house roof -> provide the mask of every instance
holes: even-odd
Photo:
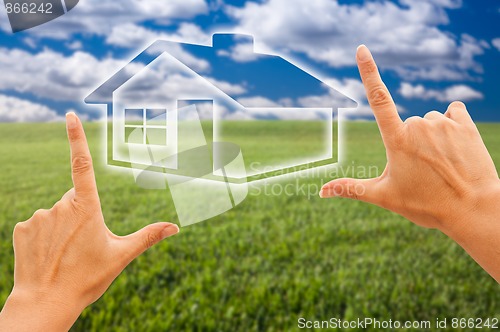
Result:
[[[355,107],[357,103],[312,75],[279,56],[253,52],[253,37],[245,35],[225,34],[213,34],[212,46],[172,42],[161,40],[156,41],[142,52],[103,84],[85,99],[85,103],[96,104],[104,104],[111,103],[113,92],[138,73],[162,54],[168,53],[229,96],[245,107],[320,107],[329,108],[336,107],[351,108]],[[194,59],[209,66],[190,66]],[[231,89],[227,86],[237,86],[241,89]]]

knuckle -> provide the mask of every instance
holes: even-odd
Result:
[[[73,217],[77,220],[81,220],[89,217],[96,213],[91,210],[93,209],[89,209],[88,205],[83,202],[81,202],[75,198],[73,198],[70,202],[71,209]]]
[[[146,250],[150,248],[159,241],[159,235],[155,234],[150,232],[150,233],[147,234],[144,239],[144,247]]]
[[[466,106],[463,102],[459,101],[452,101],[454,102],[450,103],[449,108],[451,109],[456,108],[460,108],[465,109],[466,107]]]
[[[26,223],[27,222],[20,222],[16,224],[13,231],[13,237],[14,239],[19,236],[21,236],[26,233],[28,226]]]
[[[452,119],[454,118],[454,113],[455,115],[454,109],[450,108],[448,108],[444,114],[446,116]]]
[[[36,210],[31,218],[33,220],[41,220],[45,219],[49,216],[50,212],[49,210],[41,209],[37,210]]]
[[[92,168],[92,160],[90,156],[77,156],[72,159],[72,164],[73,172],[78,174],[79,173],[84,173],[88,171],[88,170]]]
[[[50,213],[56,216],[62,214],[64,209],[64,205],[63,202],[59,201],[50,209]]]
[[[377,107],[386,106],[390,104],[391,102],[391,98],[388,92],[385,88],[381,87],[376,87],[369,92],[368,98],[369,100],[371,105]]]
[[[431,130],[436,130],[440,132],[444,132],[443,131],[447,132],[449,128],[447,123],[444,121],[434,121],[433,125],[432,123],[431,126]]]
[[[469,124],[473,123],[468,112],[465,108],[454,107],[450,106],[445,113],[447,117],[453,120],[457,121],[462,124]]]
[[[405,125],[410,126],[417,126],[421,125],[423,119],[421,117],[417,116],[412,116],[408,118],[404,121],[404,123]]]
[[[432,117],[441,116],[442,114],[437,111],[434,110],[429,112],[424,115],[424,118],[428,118]]]
[[[457,115],[461,112],[463,111],[460,108],[454,107],[451,105],[450,106],[447,110],[446,112],[449,116],[453,117]]]
[[[426,124],[429,122],[418,116],[414,116],[407,118],[404,122],[404,127],[400,136],[402,140],[396,146],[396,150],[404,151],[406,153],[415,153],[416,147],[419,146],[422,134],[425,134],[426,130]],[[402,144],[404,140],[404,144]]]
[[[388,138],[391,143],[393,143],[393,148],[398,149],[402,149],[405,142],[406,137],[406,133],[404,129],[404,125],[395,129],[390,137]]]
[[[350,188],[350,189],[347,193],[349,198],[350,198],[354,200],[359,200],[360,198],[360,197],[358,193],[354,188]]]
[[[374,73],[377,72],[377,68],[376,64],[372,61],[370,61],[363,63],[360,67],[360,71],[362,75],[369,75]]]
[[[68,135],[71,141],[75,141],[73,142],[80,141],[83,137],[82,132],[76,128],[75,128],[68,130]]]

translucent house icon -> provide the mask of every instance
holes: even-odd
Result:
[[[108,164],[132,168],[133,161],[129,154],[131,145],[145,144],[164,161],[155,165],[162,172],[183,175],[183,170],[175,156],[191,146],[189,127],[190,115],[178,111],[190,105],[196,106],[206,142],[230,142],[238,145],[245,156],[245,177],[233,175],[226,177],[232,182],[241,183],[258,179],[280,172],[292,172],[299,166],[303,169],[337,162],[338,141],[336,135],[335,118],[340,108],[356,108],[356,103],[317,78],[279,56],[254,52],[253,37],[247,35],[225,34],[213,34],[212,45],[189,44],[159,40],[147,48],[85,99],[89,104],[106,104],[111,125],[109,129]],[[131,140],[130,133],[139,127],[143,135]],[[216,153],[213,153],[213,165],[218,163]]]

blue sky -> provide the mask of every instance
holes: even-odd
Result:
[[[447,0],[350,1],[316,0],[221,1],[217,0],[147,0],[141,1],[81,0],[79,5],[67,14],[42,26],[12,35],[3,7],[0,11],[0,122],[30,121],[58,121],[68,110],[75,110],[85,118],[96,119],[103,116],[104,110],[83,103],[83,98],[128,62],[145,47],[158,38],[202,44],[209,43],[212,32],[236,32],[254,35],[256,50],[263,53],[278,53],[316,75],[330,85],[359,102],[359,109],[348,114],[350,118],[370,119],[371,115],[355,65],[355,48],[363,42],[371,49],[403,117],[422,115],[433,109],[444,111],[449,102],[458,99],[465,101],[475,121],[500,121],[500,60],[500,5],[499,1]],[[260,95],[270,95],[263,88]]]

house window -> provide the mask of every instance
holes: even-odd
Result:
[[[125,143],[152,145],[167,145],[167,130],[166,109],[125,109]]]

